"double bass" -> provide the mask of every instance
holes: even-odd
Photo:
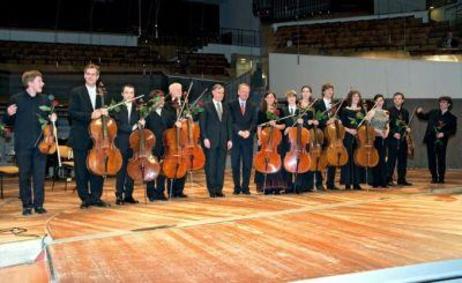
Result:
[[[327,161],[330,166],[339,167],[344,166],[348,161],[348,153],[343,143],[345,135],[345,129],[343,125],[339,121],[336,117],[342,105],[345,100],[343,99],[337,109],[333,108],[330,110],[335,110],[334,118],[334,122],[326,126],[325,131],[325,135],[327,138],[328,144],[326,157]]]
[[[90,135],[93,141],[93,146],[87,157],[87,167],[93,174],[104,177],[116,175],[121,168],[123,159],[121,153],[114,143],[115,138],[117,134],[117,126],[115,120],[106,115],[101,115],[101,117],[90,122],[89,129]],[[97,93],[101,98],[102,105],[105,106],[104,98],[107,93],[102,82],[100,82],[97,89]]]
[[[139,122],[136,130],[130,134],[129,139],[130,148],[132,148],[133,152],[133,157],[129,161],[127,165],[127,173],[133,180],[147,182],[155,180],[159,174],[160,170],[160,166],[157,160],[152,154],[152,149],[154,146],[156,141],[154,133],[148,129],[142,127]]]

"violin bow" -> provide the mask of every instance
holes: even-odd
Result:
[[[364,117],[360,122],[357,127],[358,128],[363,124],[366,119],[367,115],[377,107],[378,103],[376,102],[372,108],[368,111],[366,113]],[[364,105],[363,108],[364,110]]]
[[[191,80],[187,93],[185,97],[183,105],[182,105],[180,110],[177,116],[177,122],[179,121],[181,117],[183,112],[184,112],[185,107],[189,98],[189,95],[191,91],[193,85],[193,81]]]
[[[312,107],[316,101],[320,98],[315,98],[317,99],[314,99],[312,103],[311,103],[300,113],[298,115],[296,119],[297,120],[301,118],[306,115],[310,108],[312,108]],[[297,122],[295,121],[292,125],[293,128]]]
[[[136,97],[130,98],[132,99],[125,100],[113,105],[106,108],[109,111],[122,105],[126,103],[127,102],[131,102],[136,100],[145,96],[143,93],[142,95],[140,95]]]

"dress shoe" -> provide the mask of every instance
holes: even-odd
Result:
[[[28,208],[24,208],[22,212],[22,213],[23,216],[27,216],[32,215],[32,209]]]
[[[102,200],[97,200],[95,201],[94,201],[92,205],[94,206],[101,207],[110,207],[110,204],[107,203]]]
[[[325,191],[326,189],[327,188],[323,186],[325,185],[320,184],[322,185],[317,185],[316,188],[318,191]]]
[[[132,197],[128,197],[124,199],[124,200],[125,203],[136,204],[140,202]]]
[[[90,207],[91,205],[89,201],[83,201],[80,206],[81,209],[86,209]]]
[[[161,194],[155,198],[158,200],[163,201],[167,201],[168,200],[166,196],[162,193],[163,194]]]
[[[435,177],[434,179],[432,179],[431,183],[435,184],[439,182],[438,181]]]
[[[37,207],[36,209],[35,207],[35,213],[39,214],[43,214],[47,213],[47,210],[45,208],[41,207]]]
[[[342,190],[340,188],[334,185],[333,187],[327,187],[328,190]]]
[[[354,190],[362,190],[361,186],[358,184],[353,186]]]
[[[242,190],[242,194],[249,195],[251,194],[250,190],[247,188]]]
[[[186,194],[182,193],[178,194],[177,193],[176,197],[181,198],[187,198],[188,196]]]
[[[410,183],[406,181],[401,181],[403,182],[398,182],[398,185],[405,186],[412,186],[412,183]]]
[[[233,193],[235,195],[239,195],[241,192],[241,188],[237,187],[235,187]]]
[[[445,183],[445,180],[440,178],[438,181],[438,183],[443,184]]]
[[[219,192],[215,194],[217,195],[215,196],[220,197],[225,197],[224,193],[220,192]]]
[[[215,198],[218,196],[214,193],[211,193],[209,194],[210,198]]]
[[[124,204],[124,200],[121,198],[117,198],[116,201],[116,205],[123,205]]]

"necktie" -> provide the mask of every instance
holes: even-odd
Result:
[[[223,115],[221,104],[222,103],[218,102],[216,104],[217,108],[217,112],[220,122],[222,119],[222,113]]]
[[[240,108],[242,116],[243,115],[245,114],[245,102],[242,102]]]

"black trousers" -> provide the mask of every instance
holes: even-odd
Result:
[[[218,147],[214,147],[209,149],[205,149],[206,159],[205,172],[206,176],[207,188],[210,195],[213,195],[222,192],[224,183],[224,176],[226,157],[227,152],[226,148]]]
[[[315,186],[318,188],[322,186],[322,175],[320,171],[309,171],[305,174],[303,174],[303,178],[304,178],[302,187],[305,188],[305,187],[310,190],[311,189]]]
[[[134,183],[132,179],[128,176],[127,171],[128,160],[132,157],[133,153],[133,151],[129,148],[121,149],[119,148],[122,154],[123,160],[122,166],[116,176],[116,197],[121,198],[131,198],[133,194]]]
[[[348,161],[341,169],[341,179],[343,183],[347,186],[355,185],[359,185],[361,182],[361,169],[354,161],[354,152],[357,146],[356,139],[352,134],[346,133],[345,137],[343,141],[345,147],[348,153]]]
[[[234,191],[249,191],[249,185],[252,166],[253,158],[253,139],[249,137],[248,139],[243,141],[234,139],[233,143],[233,147],[231,153],[231,159],[232,171],[234,186]],[[242,184],[241,181],[241,163],[242,165]]]
[[[36,147],[32,149],[18,150],[16,153],[16,160],[19,170],[19,178],[20,196],[23,208],[36,208],[43,207],[44,199],[44,182],[45,174],[46,156],[44,155]],[[32,197],[31,177],[32,177],[33,189],[33,200]]]
[[[327,169],[327,176],[326,185],[327,189],[331,189],[334,188],[335,184],[336,167],[334,166],[328,166]]]
[[[373,186],[380,186],[384,187],[386,186],[388,181],[387,178],[386,151],[387,153],[385,139],[384,139],[380,137],[376,137],[375,140],[374,145],[378,152],[379,156],[379,161],[376,167],[372,168],[372,174],[373,178],[372,183]]]
[[[172,198],[173,197],[177,197],[184,193],[184,188],[187,176],[182,177],[184,178],[174,179],[168,179],[167,184],[167,188],[169,195],[169,197],[171,193]]]
[[[92,174],[88,169],[86,163],[88,152],[87,150],[73,149],[75,165],[75,173],[77,188],[78,193],[81,200],[87,202],[95,202],[101,199],[103,189],[103,185],[104,181],[103,177]]]
[[[156,199],[161,197],[164,195],[165,187],[165,181],[166,179],[164,175],[159,174],[155,181],[149,182],[148,181],[146,185],[146,189],[147,197],[151,200]],[[159,156],[154,155],[159,162],[161,162],[161,160]]]
[[[407,143],[404,141],[398,140],[391,136],[387,141],[388,147],[387,173],[387,177],[388,181],[392,181],[393,174],[396,167],[397,167],[397,171],[398,177],[397,181],[400,183],[406,181],[407,163]]]
[[[444,181],[446,168],[446,159],[447,141],[442,140],[438,142],[434,141],[435,140],[431,140],[426,143],[427,147],[427,151],[428,165],[430,171],[432,175],[432,180],[440,180]]]

